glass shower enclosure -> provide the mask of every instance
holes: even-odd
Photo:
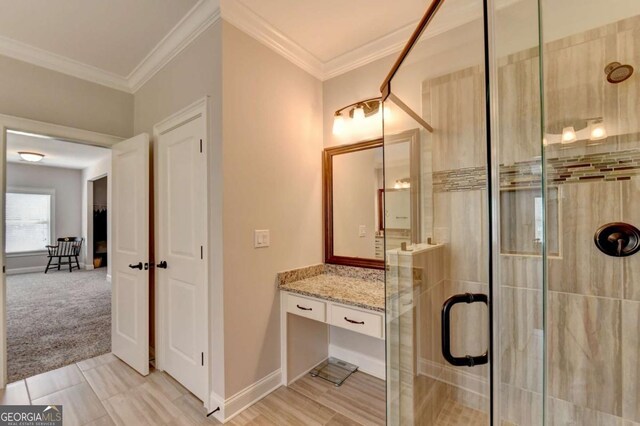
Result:
[[[387,423],[391,425],[639,425],[640,419],[640,254],[640,183],[640,74],[633,72],[640,64],[640,3],[636,0],[433,0],[418,27],[381,87],[384,106],[385,238],[392,238],[394,232],[410,232],[411,244],[386,250],[387,332]],[[394,214],[407,211],[411,219],[394,230]]]

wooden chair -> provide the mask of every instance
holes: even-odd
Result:
[[[62,265],[69,265],[69,272],[80,268],[78,257],[80,254],[81,247],[84,239],[80,237],[64,237],[57,239],[57,245],[47,245],[48,255],[49,260],[45,271],[45,275],[49,269],[57,268],[59,271]],[[57,262],[52,264],[53,259],[57,259]],[[62,262],[65,257],[68,262]],[[75,266],[72,259],[75,258]]]

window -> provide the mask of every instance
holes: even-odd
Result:
[[[17,253],[45,251],[47,245],[51,244],[52,239],[53,205],[53,191],[43,190],[9,190],[6,194],[6,253]]]

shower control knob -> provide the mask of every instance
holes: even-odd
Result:
[[[599,250],[610,256],[617,257],[624,257],[632,255],[640,250],[640,231],[634,226],[626,223],[618,222],[606,224],[599,228],[594,235],[594,241]]]

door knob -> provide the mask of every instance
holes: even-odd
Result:
[[[157,264],[157,268],[163,269],[167,269],[168,266],[166,261],[161,261]]]
[[[133,269],[137,269],[141,270],[143,269],[143,265],[142,262],[137,263],[139,264],[129,264],[129,268]]]

